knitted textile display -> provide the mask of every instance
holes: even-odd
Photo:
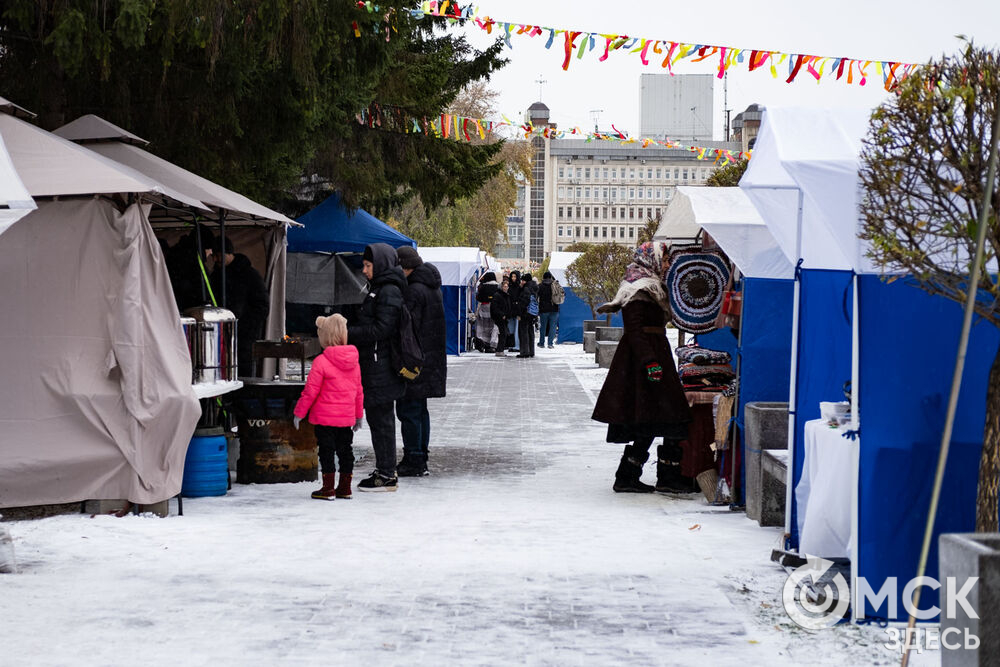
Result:
[[[665,280],[669,297],[673,321],[678,329],[691,333],[705,333],[715,329],[715,321],[720,311],[730,276],[730,268],[719,251],[681,247],[670,250],[670,267]]]
[[[724,351],[714,350],[702,347],[696,344],[691,344],[677,347],[675,351],[678,360],[682,363],[690,363],[703,365],[726,364],[731,363],[731,355]]]

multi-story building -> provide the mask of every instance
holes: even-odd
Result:
[[[681,75],[659,74],[642,74],[640,78],[640,136],[661,140],[669,139],[677,141],[692,142],[710,141],[714,139],[713,128],[716,77],[711,74],[691,74]]]
[[[751,104],[744,111],[737,114],[732,123],[732,135],[730,140],[741,144],[741,151],[745,152],[750,151],[754,147],[757,135],[761,124],[764,107],[757,104]]]
[[[524,206],[508,218],[509,245],[497,249],[498,257],[520,257],[540,262],[550,251],[560,251],[577,242],[592,243],[612,242],[634,246],[640,229],[650,220],[661,215],[672,198],[677,186],[702,185],[715,168],[711,160],[699,160],[688,150],[606,141],[587,141],[580,139],[550,139],[536,135],[532,140],[535,151],[532,173],[533,183],[525,185]],[[536,103],[528,110],[529,120],[537,127],[554,126],[549,119],[549,110],[544,104]],[[738,143],[700,141],[698,146],[739,150]],[[514,254],[519,250],[527,254]]]

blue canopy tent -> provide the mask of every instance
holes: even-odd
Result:
[[[459,355],[467,350],[467,342],[470,337],[470,314],[474,313],[476,305],[475,298],[479,277],[486,269],[486,254],[478,248],[470,247],[423,247],[418,250],[422,259],[434,265],[441,273],[446,322],[448,326],[447,343],[447,354],[452,355]]]
[[[334,193],[315,208],[297,219],[304,227],[289,229],[288,240],[288,252],[329,253],[351,252],[362,253],[366,246],[373,243],[386,243],[395,248],[406,245],[417,247],[414,241],[362,209],[358,209],[352,213],[343,206],[339,194]]]
[[[739,391],[736,415],[739,436],[738,451],[743,452],[743,422],[746,404],[750,402],[786,402],[788,398],[788,380],[790,369],[792,303],[794,270],[748,197],[738,188],[702,188],[680,187],[674,201],[685,199],[684,208],[690,211],[691,219],[714,239],[742,274],[743,308],[734,360],[739,376]],[[718,350],[712,337],[698,336],[699,344]],[[728,328],[719,334],[723,341],[734,338]],[[736,477],[742,479],[744,466],[742,460]]]
[[[791,547],[810,553],[804,534],[816,531],[813,509],[817,505],[810,495],[808,521],[798,512],[805,453],[803,423],[819,416],[818,401],[838,401],[844,380],[851,379],[851,425],[834,447],[849,454],[844,487],[832,487],[820,511],[849,500],[850,524],[846,555],[851,559],[851,587],[856,594],[862,577],[870,590],[879,591],[889,576],[906,583],[916,572],[962,316],[960,306],[918,290],[906,277],[886,283],[866,255],[866,243],[858,239],[858,154],[868,124],[869,110],[767,109],[751,164],[740,186],[754,202],[785,254],[801,266],[796,285],[790,391],[794,413],[790,417],[790,481],[786,515]],[[989,364],[967,364],[948,466],[935,527],[935,542],[940,532],[963,532],[973,529],[979,453],[985,419],[985,392]],[[892,602],[883,599],[875,609],[868,598],[851,608],[854,620],[874,617],[892,621],[905,619],[901,583]],[[993,359],[1000,336],[991,326],[980,324],[974,329],[969,348],[970,358]],[[925,609],[937,603],[937,591],[924,589],[921,606]],[[932,551],[926,575],[938,576],[936,552]],[[826,557],[844,554],[811,553]]]
[[[565,292],[565,301],[559,308],[558,343],[583,343],[583,320],[596,319],[588,304],[569,287],[566,280],[566,270],[582,253],[555,251],[551,253],[548,270],[563,287]],[[620,313],[615,313],[612,318],[610,326],[623,326]]]

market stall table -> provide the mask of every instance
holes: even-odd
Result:
[[[804,426],[804,457],[802,475],[795,489],[800,537],[799,553],[828,558],[849,558],[851,549],[851,518],[852,486],[860,443],[859,437],[845,437],[849,427],[831,428],[823,418],[806,422]]]

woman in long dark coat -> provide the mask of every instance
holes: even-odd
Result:
[[[670,314],[669,300],[663,281],[667,268],[665,243],[653,242],[639,246],[613,301],[599,307],[598,313],[612,313],[621,310],[625,329],[591,418],[608,424],[607,442],[629,444],[624,449],[612,488],[617,492],[648,493],[654,491],[670,492],[678,489],[679,465],[682,451],[679,443],[687,437],[687,425],[691,420],[690,410],[675,367],[665,330]],[[643,465],[647,461],[653,440],[658,437],[664,438],[658,449],[657,484],[655,488],[640,481]]]

